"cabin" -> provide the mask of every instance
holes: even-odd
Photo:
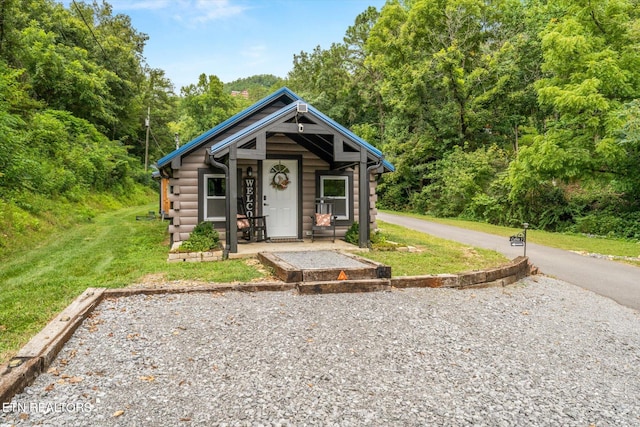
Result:
[[[376,185],[379,175],[395,170],[380,151],[303,100],[288,88],[284,87],[230,118],[157,161],[154,175],[160,182],[160,213],[169,220],[169,232],[172,243],[184,241],[197,224],[204,221],[212,222],[226,242],[226,252],[236,253],[239,240],[243,243],[242,222],[237,218],[254,218],[251,223],[263,232],[262,237],[271,241],[297,241],[311,237],[316,231],[314,215],[326,202],[331,204],[333,232],[340,238],[355,221],[359,223],[359,247],[367,247],[370,230],[376,228]]]

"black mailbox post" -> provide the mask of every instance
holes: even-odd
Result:
[[[510,245],[513,246],[523,246],[524,250],[524,255],[526,258],[526,247],[527,235],[527,231],[529,224],[527,223],[523,223],[523,232],[510,236]]]

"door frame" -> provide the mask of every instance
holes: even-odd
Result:
[[[279,159],[284,160],[297,160],[298,167],[297,182],[297,215],[298,219],[297,230],[297,238],[299,239],[303,238],[303,219],[302,215],[303,211],[303,190],[302,186],[303,182],[303,174],[304,172],[302,168],[303,162],[303,155],[281,154],[267,154],[266,157],[269,160],[275,160]],[[258,172],[260,177],[263,177],[264,160],[260,160],[258,166]],[[263,201],[264,191],[263,191],[265,183],[263,181],[259,187],[260,194],[259,195],[261,202]],[[264,215],[264,208],[263,203],[260,203],[261,214]]]

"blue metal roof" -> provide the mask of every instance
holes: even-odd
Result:
[[[211,148],[211,152],[212,154],[220,151],[233,144],[233,142],[243,137],[252,133],[258,129],[266,125],[276,121],[281,117],[292,111],[296,108],[297,102],[293,102],[258,121],[234,134],[215,144]]]
[[[158,168],[163,167],[177,157],[187,153],[196,148],[203,142],[230,127],[236,123],[254,113],[285,94],[293,100],[301,100],[299,96],[286,87],[284,87],[261,100],[244,110],[236,114],[208,131],[198,136],[176,150],[163,157],[156,162]]]
[[[336,122],[312,106],[308,104],[309,111],[320,118],[328,124],[336,129],[367,149],[370,152],[383,160],[383,166],[392,172],[395,171],[395,167],[388,161],[383,159],[384,156],[382,152],[378,149],[345,127]]]
[[[196,148],[201,144],[215,135],[225,130],[234,124],[252,114],[275,100],[283,95],[287,95],[293,102],[280,109],[223,140],[210,147],[213,154],[226,148],[235,141],[254,132],[264,126],[276,121],[283,116],[296,109],[297,102],[302,100],[299,96],[287,88],[284,87],[277,91],[250,107],[237,114],[208,131],[171,153],[161,159],[157,162],[158,168],[167,164],[173,159]],[[359,137],[348,129],[339,124],[312,106],[307,104],[309,112],[316,116],[327,124],[362,146],[372,154],[377,157],[383,160],[383,166],[390,171],[395,171],[394,165],[383,159],[383,153],[363,139]]]

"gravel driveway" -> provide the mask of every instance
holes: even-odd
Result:
[[[49,370],[0,412],[0,425],[61,425],[139,426],[162,425],[332,425],[545,426],[640,426],[640,314],[578,287],[544,277],[532,277],[510,287],[472,290],[420,289],[373,293],[300,296],[290,292],[195,294],[123,297],[104,301],[67,344]]]

